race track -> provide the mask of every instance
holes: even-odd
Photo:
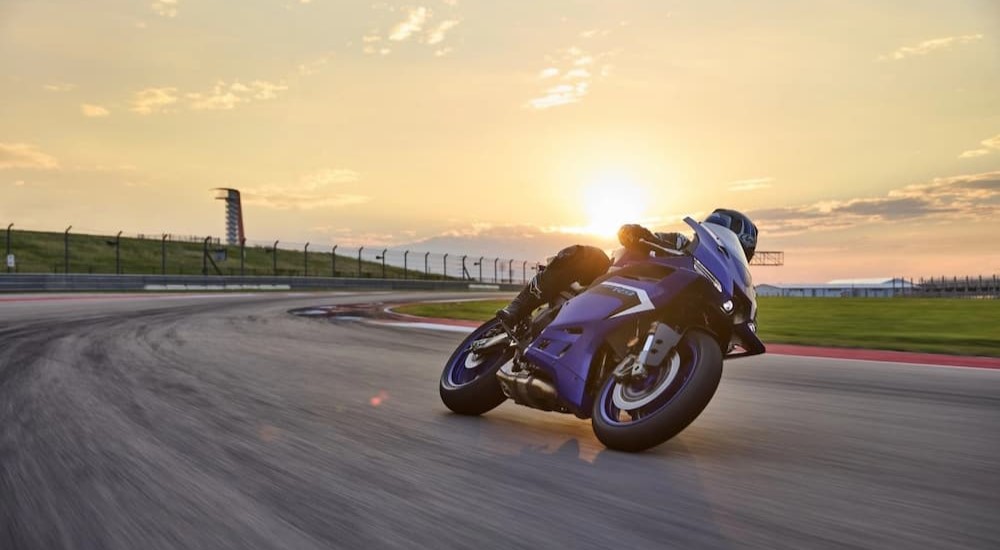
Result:
[[[310,305],[416,299],[420,294],[110,298],[0,302],[0,549],[311,548],[497,548],[632,550],[642,548],[998,548],[1000,531],[1000,370],[917,366],[771,355],[728,363],[718,394],[700,418],[677,438],[645,454],[632,455],[603,450],[586,421],[506,404],[479,419],[453,416],[439,402],[437,386],[441,365],[463,334],[293,317],[287,310]]]

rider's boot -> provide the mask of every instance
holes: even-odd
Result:
[[[544,303],[542,289],[540,285],[540,274],[534,276],[512,301],[505,307],[497,311],[496,316],[507,333],[514,336],[518,327],[535,309]]]

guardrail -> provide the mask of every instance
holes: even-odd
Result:
[[[13,274],[0,277],[0,292],[43,292],[62,291],[67,292],[90,291],[232,291],[259,290],[447,290],[451,291],[486,290],[518,291],[523,285],[502,283],[493,284],[456,280],[438,280],[323,277],[267,277],[160,275]]]

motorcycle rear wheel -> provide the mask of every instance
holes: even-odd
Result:
[[[500,405],[506,398],[495,373],[505,364],[513,359],[514,350],[506,346],[478,356],[469,351],[469,346],[477,340],[502,332],[503,328],[497,319],[492,319],[473,331],[459,346],[447,361],[439,383],[439,391],[442,402],[453,412],[464,415],[480,415]]]
[[[722,373],[722,351],[713,337],[704,331],[693,329],[686,332],[676,348],[677,357],[669,360],[674,366],[665,365],[652,371],[647,380],[619,382],[612,376],[606,381],[594,402],[592,413],[592,426],[596,436],[608,448],[630,452],[643,451],[665,442],[686,428],[705,408],[717,389]]]

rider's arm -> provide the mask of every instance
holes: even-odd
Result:
[[[627,224],[620,227],[617,235],[620,243],[627,249],[633,250],[648,251],[648,246],[644,245],[642,241],[655,241],[656,237],[649,229],[637,224]]]

